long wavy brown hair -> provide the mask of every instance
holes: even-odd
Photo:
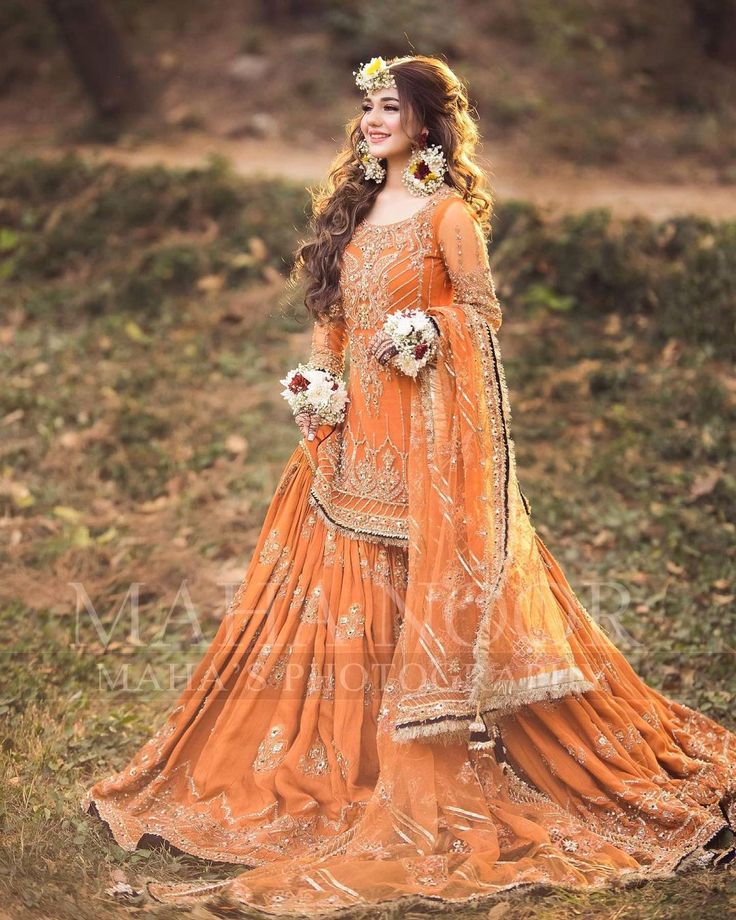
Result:
[[[388,65],[395,77],[400,101],[401,125],[415,144],[421,142],[408,131],[411,124],[428,128],[427,145],[441,144],[447,165],[444,182],[459,191],[476,212],[486,233],[490,230],[492,200],[486,176],[473,159],[479,136],[475,111],[470,108],[466,87],[445,62],[437,57],[418,55],[396,59]],[[352,236],[356,226],[369,211],[381,188],[380,184],[364,178],[356,148],[363,136],[360,127],[362,111],[346,124],[346,144],[333,161],[326,180],[315,189],[308,189],[312,200],[311,239],[300,241],[290,279],[292,286],[305,282],[304,303],[313,319],[323,319],[341,314],[340,273],[342,255]]]

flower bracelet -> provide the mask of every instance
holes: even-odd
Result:
[[[411,377],[416,377],[419,371],[434,358],[437,350],[437,341],[439,337],[439,328],[434,318],[422,310],[418,309],[404,309],[387,315],[383,325],[383,330],[392,341],[395,351],[389,362],[402,372]]]
[[[344,380],[330,372],[309,364],[301,364],[287,373],[286,377],[279,381],[286,387],[281,394],[290,406],[294,416],[305,410],[316,415],[321,424],[337,425],[343,421],[347,404],[349,400]]]

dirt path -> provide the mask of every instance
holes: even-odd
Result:
[[[552,212],[574,212],[596,207],[608,207],[616,216],[625,217],[639,214],[659,220],[677,214],[694,213],[717,220],[736,219],[736,187],[712,184],[687,183],[683,184],[639,182],[610,170],[602,170],[563,163],[542,164],[522,161],[513,151],[494,146],[491,159],[480,156],[481,163],[490,173],[498,199],[518,198],[532,202]],[[213,155],[226,157],[240,175],[286,178],[308,184],[317,183],[325,175],[336,148],[335,142],[305,149],[285,147],[282,142],[259,140],[230,140],[209,136],[190,135],[178,143],[151,142],[129,149],[107,146],[85,146],[68,148],[86,159],[97,161],[110,161],[129,166],[142,166],[160,163],[173,167],[193,167],[203,165]],[[59,155],[59,147],[28,151],[49,155]]]

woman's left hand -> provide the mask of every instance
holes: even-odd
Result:
[[[368,346],[369,353],[376,357],[380,364],[386,365],[390,359],[398,353],[398,349],[390,335],[380,328],[372,338]]]

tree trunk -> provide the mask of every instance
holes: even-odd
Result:
[[[55,20],[74,66],[100,117],[109,120],[120,120],[143,111],[143,100],[135,71],[123,44],[120,33],[103,0],[46,0],[47,7]]]
[[[700,34],[700,38],[706,53],[711,57],[727,65],[736,68],[736,4],[731,0],[691,0],[691,7],[695,25]]]

